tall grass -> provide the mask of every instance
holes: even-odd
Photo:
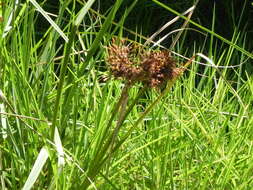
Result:
[[[187,62],[187,57],[197,56],[182,77],[170,84],[162,91],[146,88],[139,84],[129,87],[124,82],[114,79],[108,71],[106,46],[110,44],[113,37],[123,38],[129,34],[136,36],[130,41],[143,44],[149,39],[138,32],[129,30],[124,24],[137,1],[133,1],[125,10],[124,14],[117,11],[122,10],[123,0],[117,0],[105,14],[91,8],[98,2],[90,0],[85,3],[78,1],[60,1],[57,15],[48,14],[45,3],[40,4],[33,0],[22,3],[7,0],[2,6],[1,36],[0,41],[0,100],[1,124],[0,151],[1,189],[165,189],[249,189],[253,188],[252,177],[252,113],[253,79],[244,68],[253,56],[247,49],[247,34],[236,30],[232,39],[225,39],[215,32],[215,9],[213,20],[213,27],[208,29],[156,0],[153,6],[160,6],[184,20],[183,32],[179,39],[174,32],[168,38],[175,38],[176,42],[171,51],[180,66]],[[202,41],[188,43],[188,34],[197,30],[206,34],[201,36]],[[41,36],[38,29],[42,21],[49,24]],[[160,40],[155,38],[144,47],[148,49],[154,42]],[[191,30],[189,23],[195,25],[198,29]]]

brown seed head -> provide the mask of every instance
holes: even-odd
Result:
[[[173,77],[173,71],[176,67],[175,61],[170,56],[168,51],[153,51],[147,54],[146,59],[141,63],[145,75],[145,79],[144,81],[150,85],[152,87],[160,86],[161,85],[168,80],[171,80]]]
[[[107,62],[109,63],[110,69],[113,75],[117,78],[122,78],[127,81],[132,82],[142,82],[146,84],[151,87],[157,87],[163,84],[169,80],[176,78],[182,71],[178,68],[176,68],[176,64],[173,58],[169,54],[169,52],[164,50],[160,51],[148,51],[150,52],[141,51],[136,54],[136,49],[131,46],[125,46],[122,40],[120,45],[116,45],[114,39],[112,45],[108,46],[108,53]]]

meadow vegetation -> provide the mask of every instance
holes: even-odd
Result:
[[[244,10],[238,17],[233,17],[238,25],[231,26],[232,37],[224,36],[216,32],[216,8],[212,5],[212,18],[208,28],[192,16],[199,10],[198,1],[188,1],[183,8],[179,2],[172,6],[157,0],[151,0],[146,3],[136,0],[126,2],[122,0],[110,1],[60,1],[55,5],[46,1],[0,1],[0,119],[0,189],[111,189],[130,190],[197,189],[244,190],[253,188],[253,116],[253,107],[252,46],[249,39],[252,34],[242,27]],[[153,9],[159,9],[164,18],[161,23],[153,22]],[[133,25],[131,21],[136,19],[140,24]],[[150,8],[150,18],[145,10]],[[143,20],[137,15],[138,9]],[[244,8],[249,5],[242,3]]]

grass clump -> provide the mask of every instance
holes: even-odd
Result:
[[[181,14],[158,1],[154,0],[152,6],[158,6],[175,14],[175,19],[169,21],[149,38],[142,35],[140,30],[130,31],[125,24],[137,1],[132,1],[126,8],[123,0],[117,0],[106,13],[99,12],[97,1],[91,0],[84,2],[76,1],[60,2],[56,14],[49,14],[46,4],[32,1],[16,4],[12,1],[7,1],[0,6],[4,8],[1,12],[0,65],[0,151],[1,189],[159,189],[253,189],[251,172],[252,166],[252,100],[253,94],[252,77],[246,69],[252,56],[249,52],[246,33],[241,33],[236,30],[232,39],[225,39],[215,32],[214,23],[211,29],[207,29],[191,19],[194,8],[198,8],[197,3]],[[183,28],[165,35],[161,34],[174,20],[184,19]],[[42,35],[38,31],[38,24],[41,17],[49,24]],[[189,35],[197,30],[202,30],[199,37],[203,40],[189,42]],[[164,41],[171,37],[173,42],[169,49]],[[132,43],[127,44],[126,35]],[[124,13],[117,12],[123,9]]]

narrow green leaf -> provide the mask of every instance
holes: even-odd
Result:
[[[52,26],[59,34],[67,43],[69,39],[68,38],[60,28],[48,15],[38,3],[34,0],[30,0],[30,1],[37,9],[45,18]]]
[[[78,76],[81,76],[83,73],[90,60],[95,53],[99,46],[99,44],[101,40],[104,36],[107,30],[111,24],[114,18],[116,13],[120,6],[122,2],[121,0],[117,0],[117,1],[112,9],[109,14],[102,26],[90,48],[90,49],[86,57],[86,62],[82,65]]]
[[[77,17],[74,23],[77,27],[79,24],[80,24],[84,17],[87,13],[89,9],[95,1],[96,0],[89,0],[85,5],[79,12]]]
[[[253,59],[253,54],[247,51],[234,43],[233,43],[230,41],[224,38],[218,34],[205,27],[204,27],[197,23],[191,20],[189,20],[189,24],[190,23],[196,26],[204,31],[209,33],[226,43],[230,45],[241,52]],[[162,3],[156,0],[152,0],[152,1],[169,11],[179,16],[185,20],[187,20],[187,17],[186,17],[182,15],[178,12]]]

